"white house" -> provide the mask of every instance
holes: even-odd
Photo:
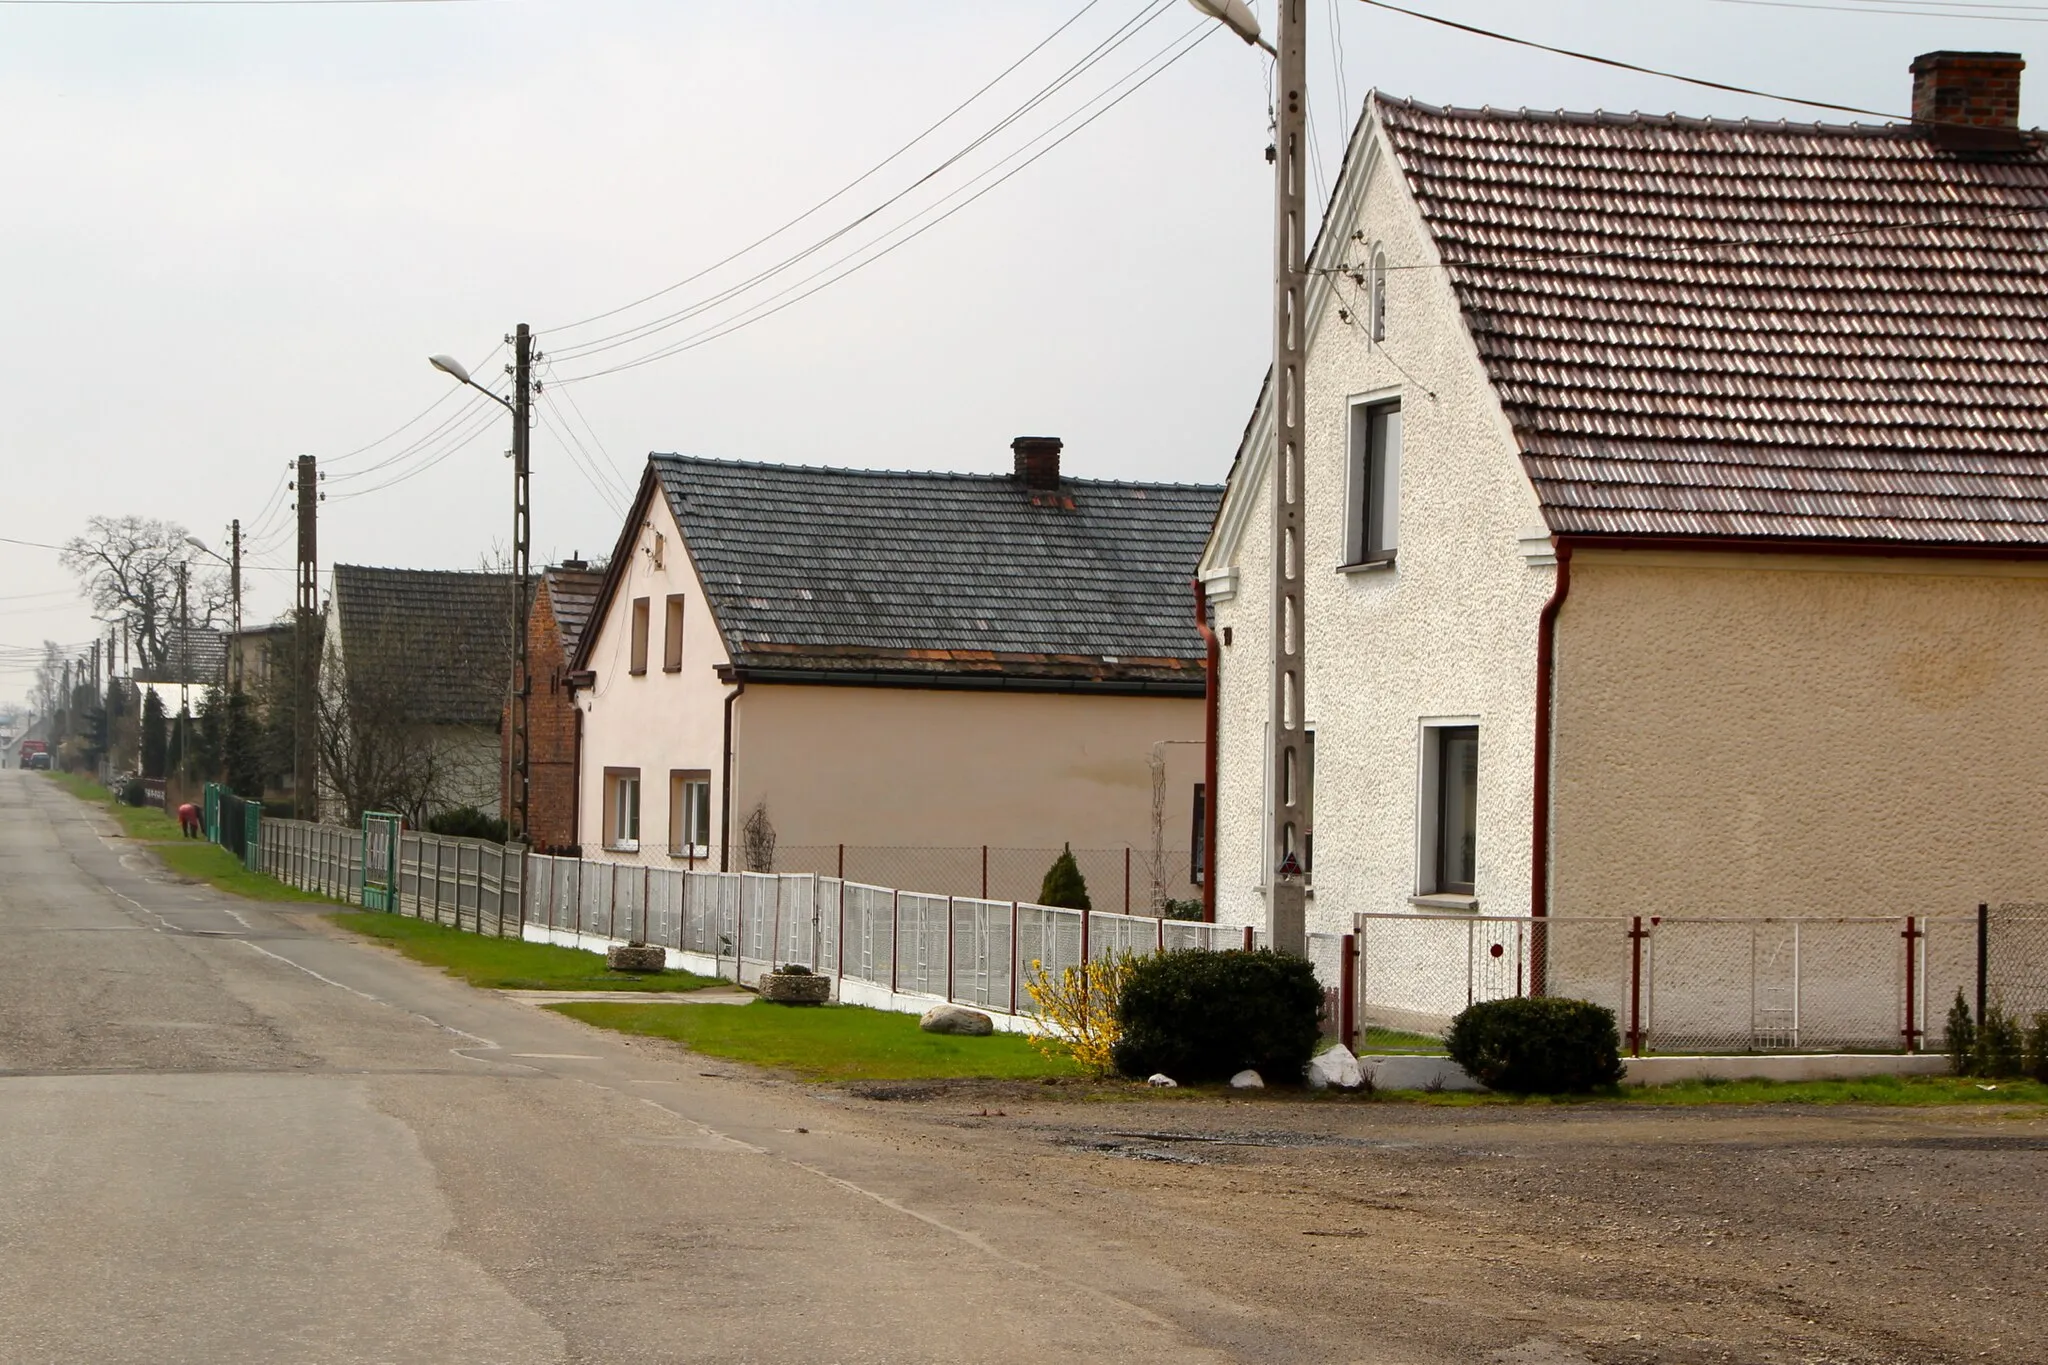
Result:
[[[1914,64],[1915,124],[1863,127],[1448,109],[1374,95],[1357,126],[1313,258],[1306,387],[1304,720],[1313,737],[1307,846],[1310,930],[1346,932],[1359,912],[1595,914],[1922,913],[2037,892],[2048,871],[2048,733],[2032,714],[2048,678],[2048,245],[2048,155],[2017,127],[2017,56],[1932,53]],[[1199,570],[1221,641],[1215,907],[1220,922],[1264,924],[1270,413],[1261,398]]]

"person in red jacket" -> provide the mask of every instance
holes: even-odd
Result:
[[[192,838],[201,837],[202,815],[198,806],[188,802],[180,805],[177,814],[181,830],[185,837]]]

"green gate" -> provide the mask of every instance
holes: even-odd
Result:
[[[398,910],[398,871],[401,819],[397,814],[366,811],[363,816],[363,846],[361,902],[365,909],[391,911]]]

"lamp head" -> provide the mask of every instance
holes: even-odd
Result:
[[[430,363],[433,367],[449,375],[462,385],[471,383],[470,374],[463,365],[452,357],[444,354],[429,356]]]
[[[1194,8],[1222,23],[1248,44],[1259,44],[1261,32],[1259,23],[1244,0],[1190,0]]]

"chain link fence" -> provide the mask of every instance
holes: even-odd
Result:
[[[1367,914],[1356,917],[1357,1021],[1368,1037],[1425,1040],[1437,1037],[1461,1009],[1478,1002],[1534,993],[1588,1000],[1612,1009],[1631,1052],[1688,1053],[1938,1050],[1948,1008],[1959,992],[1967,1003],[1979,994],[2022,1019],[2048,1009],[2048,907],[2020,907],[1973,916],[1605,917],[1600,918]]]

